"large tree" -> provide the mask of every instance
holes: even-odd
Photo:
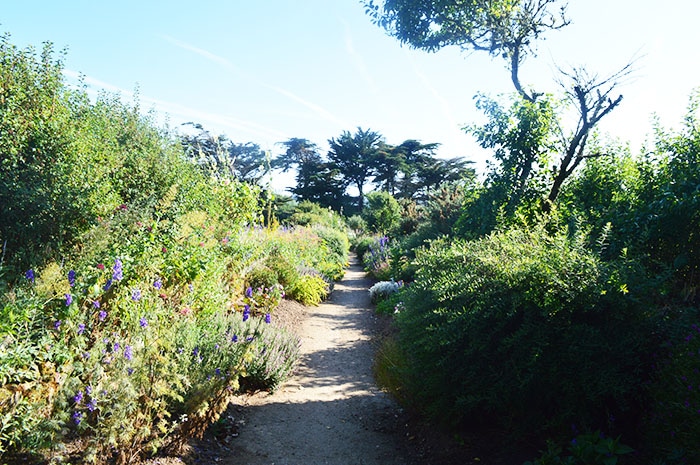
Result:
[[[537,39],[547,32],[560,29],[569,24],[566,14],[566,2],[561,0],[385,0],[381,1],[369,0],[364,2],[368,13],[373,17],[375,22],[400,41],[413,47],[430,51],[435,51],[446,46],[457,46],[466,51],[484,51],[505,60],[513,84],[518,94],[524,101],[534,104],[545,94],[529,89],[521,83],[520,70],[523,61],[535,52]],[[586,145],[590,134],[595,125],[621,102],[622,97],[612,95],[620,79],[630,71],[629,64],[616,73],[604,78],[578,70],[562,73],[567,99],[577,110],[579,117],[574,129],[562,138],[560,157],[544,206],[547,210],[556,199],[564,182],[586,157],[597,155],[586,153]]]
[[[280,169],[283,173],[296,168],[296,185],[288,189],[296,199],[301,201],[308,200],[333,209],[339,211],[343,208],[346,185],[338,170],[325,161],[318,150],[317,145],[304,138],[291,138],[279,144],[286,148],[285,152],[276,157],[272,163],[273,168]]]
[[[373,174],[373,162],[381,146],[382,136],[374,131],[358,128],[354,135],[345,130],[337,139],[329,139],[330,150],[328,154],[328,159],[333,166],[340,171],[349,184],[354,185],[358,191],[358,210],[362,211],[364,203],[364,187],[368,180]]]

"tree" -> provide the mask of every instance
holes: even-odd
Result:
[[[381,145],[382,137],[379,133],[369,130],[364,130],[359,127],[354,135],[347,131],[343,132],[339,138],[329,140],[330,149],[328,156],[331,165],[338,170],[347,181],[348,185],[353,184],[358,190],[358,210],[362,212],[364,200],[364,187],[368,179],[373,173],[373,161],[377,154]]]
[[[265,151],[261,149],[259,145],[252,142],[242,143],[235,143],[223,135],[214,136],[200,124],[191,122],[186,122],[182,126],[193,129],[193,134],[185,134],[181,136],[181,143],[186,155],[189,159],[214,176],[234,178],[252,184],[257,185],[270,169]]]
[[[326,162],[318,151],[317,145],[304,138],[291,138],[281,143],[287,150],[273,160],[272,166],[286,172],[291,169],[297,169],[296,186],[288,189],[294,195],[297,200],[315,202],[325,207],[330,207],[339,212],[344,206],[344,196],[346,185],[339,171]]]
[[[537,40],[547,32],[560,29],[569,24],[566,14],[566,2],[559,0],[474,0],[467,2],[463,0],[386,0],[379,2],[369,0],[364,2],[367,12],[375,22],[400,41],[413,47],[429,51],[435,51],[446,46],[457,46],[466,51],[484,51],[504,59],[517,94],[525,101],[534,104],[544,95],[526,87],[520,81],[519,71],[526,57],[534,54]],[[579,120],[574,130],[567,136],[563,136],[561,155],[549,193],[543,204],[543,210],[548,211],[560,193],[562,185],[585,158],[598,155],[586,153],[586,146],[590,133],[600,119],[611,112],[622,100],[621,96],[612,97],[613,90],[630,71],[631,63],[609,77],[601,78],[579,69],[563,73],[567,100],[577,108]],[[526,167],[521,170],[521,174],[529,173]]]

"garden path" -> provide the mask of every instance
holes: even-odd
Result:
[[[372,373],[375,344],[372,337],[378,326],[377,319],[371,307],[367,290],[372,283],[366,278],[359,263],[353,262],[341,282],[337,283],[330,299],[317,307],[311,307],[300,329],[301,344],[301,360],[294,376],[273,394],[262,393],[246,398],[238,437],[229,442],[229,453],[219,459],[221,463],[232,465],[306,465],[312,464],[349,465],[404,465],[412,463],[401,423],[402,412],[394,401],[376,386]]]

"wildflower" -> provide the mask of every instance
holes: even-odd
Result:
[[[137,289],[133,289],[132,291],[132,295],[131,297],[133,301],[138,302],[141,298],[141,290]]]
[[[128,368],[127,369],[127,373],[128,375],[132,375],[134,371],[134,368],[130,367]]]
[[[141,317],[139,321],[139,324],[141,328],[144,328],[148,326],[148,323],[145,317]]]
[[[82,358],[86,360],[90,358],[90,354],[88,352],[84,352],[82,355]]]
[[[120,344],[117,342],[116,341],[113,345],[113,352],[118,352],[120,348]]]
[[[87,407],[88,411],[92,412],[97,408],[97,404],[95,399],[93,397],[86,405],[86,409]]]
[[[184,315],[182,316],[187,316],[191,314],[192,312],[192,310],[188,307],[184,307],[180,310],[180,314]]]
[[[250,315],[250,306],[246,304],[244,308],[243,317],[243,322],[247,321],[249,319]]]
[[[25,278],[33,284],[35,280],[35,274],[33,270],[31,269],[30,269],[25,272]]]
[[[73,298],[71,294],[68,293],[64,295],[65,299],[65,303],[67,307],[71,305],[73,300]]]
[[[73,287],[75,284],[76,277],[76,273],[74,270],[70,270],[68,273],[68,279],[70,287]]]
[[[82,412],[76,411],[75,411],[72,416],[73,419],[75,424],[78,425],[81,423],[83,415]]]
[[[100,321],[104,321],[105,320],[107,316],[107,312],[103,310],[102,310],[98,313],[98,317]]]
[[[235,334],[234,334],[231,339],[231,342],[235,343],[238,342],[238,336]]]
[[[120,259],[116,257],[115,262],[113,268],[113,272],[112,279],[115,281],[119,281],[123,279],[123,265]]]
[[[100,263],[99,263],[96,265],[99,270],[104,270],[105,268],[104,264]]]
[[[162,288],[162,282],[159,278],[155,280],[153,284],[153,287],[159,290]]]
[[[99,301],[93,301],[92,306],[93,304],[93,307],[97,309],[98,308],[100,308],[100,304],[101,305]]]
[[[83,391],[81,390],[80,392],[79,390],[73,398],[75,404],[80,404],[83,398]]]
[[[124,357],[129,361],[131,361],[133,356],[131,346],[127,345],[124,350]]]
[[[62,320],[56,320],[54,323],[54,329],[58,331],[59,329],[60,331],[61,321]]]
[[[88,396],[92,394],[92,388],[91,386],[87,386],[85,389],[85,392]]]
[[[253,292],[252,287],[248,287],[245,292],[245,296],[249,298],[252,298],[253,296]]]
[[[77,333],[78,335],[82,335],[85,330],[85,325],[84,323],[80,323],[78,327],[78,331]]]
[[[221,372],[220,368],[216,368],[215,370],[215,374],[217,377],[221,376]]]
[[[113,281],[112,279],[108,279],[103,287],[104,292],[105,291],[107,291],[111,288]]]
[[[189,284],[188,288],[191,293],[194,289],[193,284]]]
[[[193,356],[197,357],[199,354],[199,348],[197,347],[196,346],[193,350]]]
[[[161,249],[163,253],[166,253],[167,252],[167,248],[166,247],[162,247],[162,249]]]
[[[267,313],[265,316],[265,322],[266,324],[270,324],[271,322],[271,317],[270,313]]]

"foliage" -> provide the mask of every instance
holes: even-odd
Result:
[[[357,207],[357,212],[362,212],[364,205],[364,186],[373,172],[372,161],[379,149],[379,144],[382,140],[382,136],[374,131],[358,128],[354,135],[345,130],[337,139],[329,139],[330,150],[328,156],[331,166],[339,171],[347,181],[347,183],[355,186],[359,193]]]
[[[397,293],[402,286],[402,282],[386,281],[379,281],[369,288],[368,293],[369,291],[371,302],[375,304],[381,301],[387,300],[391,295]]]
[[[368,205],[363,212],[362,216],[370,230],[377,233],[385,234],[390,232],[398,226],[401,216],[401,209],[399,204],[393,196],[387,192],[381,191],[377,191],[367,194]]]
[[[319,276],[310,274],[303,274],[295,281],[291,285],[288,290],[289,296],[301,303],[305,305],[318,305],[322,300],[326,298],[329,292],[329,287],[327,282]]]
[[[650,385],[652,400],[646,421],[647,441],[652,445],[658,455],[667,457],[673,455],[682,456],[686,463],[696,463],[700,458],[700,449],[696,440],[700,432],[700,316],[697,308],[685,308],[666,316],[671,322],[667,337],[658,351],[654,353],[655,378]]]
[[[616,465],[620,457],[629,454],[634,451],[632,448],[621,443],[619,438],[606,437],[602,432],[598,431],[593,433],[580,434],[570,442],[567,448],[569,455],[562,456],[563,451],[561,447],[551,442],[548,445],[547,450],[543,452],[541,456],[533,462],[527,462],[523,465]]]
[[[363,262],[365,270],[369,273],[369,275],[377,279],[391,279],[388,275],[390,271],[389,258],[389,238],[386,236],[378,236],[380,237],[375,237],[368,247],[368,251],[363,256]]]
[[[494,234],[477,241],[436,241],[418,254],[416,280],[405,292],[404,309],[396,315],[403,350],[410,355],[408,384],[417,402],[431,417],[469,424],[471,417],[490,422],[519,437],[547,432],[558,435],[574,422],[592,428],[606,426],[610,413],[620,419],[632,417],[641,399],[637,387],[645,369],[647,317],[631,297],[622,270],[605,267],[595,255],[585,250],[582,238],[569,239],[564,232],[549,236],[542,225],[529,230],[516,229]]]

